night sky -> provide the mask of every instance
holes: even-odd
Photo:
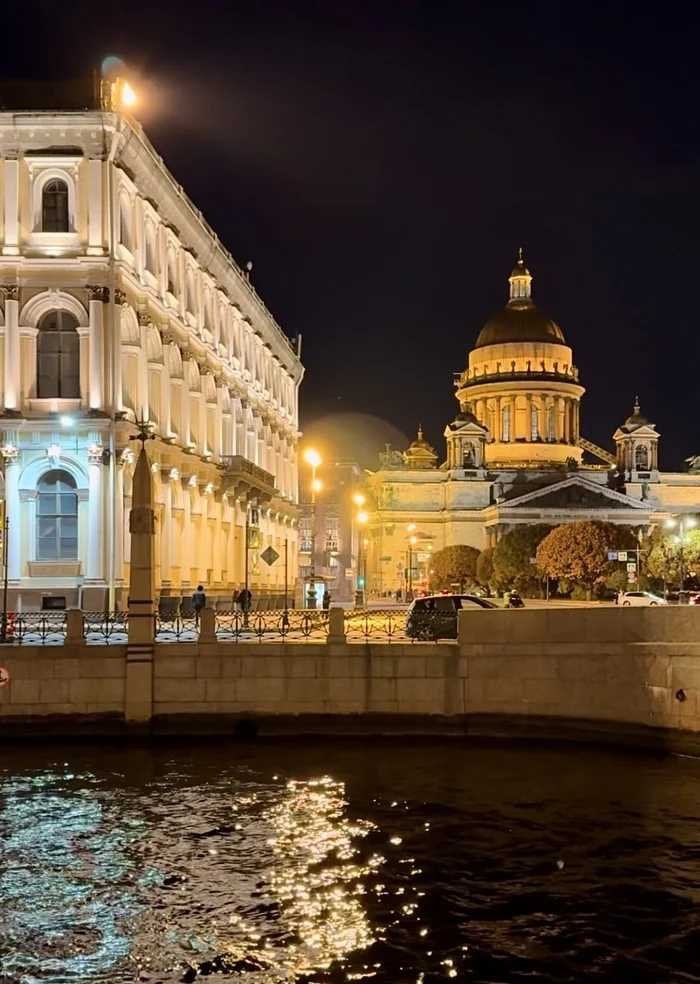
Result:
[[[139,72],[149,103],[138,114],[166,163],[240,262],[254,261],[252,279],[288,335],[303,334],[302,428],[328,413],[372,414],[412,437],[419,419],[440,454],[444,451],[442,431],[457,409],[452,383],[485,320],[507,301],[507,277],[523,244],[536,302],[561,325],[587,388],[581,415],[583,435],[608,447],[639,393],[644,413],[660,428],[662,468],[680,468],[688,455],[698,453],[698,325],[700,270],[700,155],[697,23],[684,5],[607,4],[600,16],[585,4],[396,2],[267,0],[204,2],[35,2],[4,16],[4,36],[15,39],[3,55],[2,75],[71,77],[91,70],[108,53],[118,54]]]

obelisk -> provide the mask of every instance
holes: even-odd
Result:
[[[155,633],[155,520],[151,471],[144,445],[148,435],[142,432],[137,439],[143,441],[134,473],[129,526],[131,542],[130,578],[128,604],[128,639],[126,661],[125,716],[127,723],[144,725],[151,719],[153,706],[153,668]]]

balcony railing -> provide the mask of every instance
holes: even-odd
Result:
[[[222,490],[230,494],[255,497],[262,502],[270,501],[277,491],[275,485],[275,476],[240,455],[223,456],[220,468],[223,474],[221,485]]]

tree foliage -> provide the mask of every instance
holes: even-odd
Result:
[[[596,585],[601,585],[617,571],[616,563],[608,560],[608,551],[633,548],[637,545],[632,531],[625,527],[595,520],[565,524],[555,528],[542,540],[537,549],[537,564],[546,576],[553,578],[564,578],[581,586],[590,594]]]
[[[643,570],[652,578],[673,585],[679,584],[681,579],[681,550],[678,530],[668,529],[657,526],[643,539],[641,549]],[[688,529],[683,532],[683,549],[682,554],[684,573],[686,577],[700,574],[700,529]]]
[[[441,589],[448,588],[453,584],[459,583],[461,590],[476,581],[476,570],[479,552],[475,547],[459,544],[446,547],[436,552],[432,558],[432,584],[435,589]]]
[[[494,586],[495,581],[494,572],[493,555],[494,551],[493,548],[485,548],[479,555],[476,566],[476,582],[484,588],[490,588]]]
[[[536,556],[538,544],[553,530],[551,526],[543,524],[517,526],[505,534],[495,547],[493,555],[493,565],[495,576],[499,583],[522,590],[532,586],[541,580],[542,574],[537,565],[532,563]]]

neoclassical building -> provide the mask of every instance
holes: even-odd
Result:
[[[569,346],[559,325],[541,311],[532,298],[532,277],[521,254],[510,277],[508,304],[484,325],[469,356],[467,367],[454,379],[459,411],[445,429],[446,455],[442,462],[419,428],[418,436],[404,452],[387,449],[380,455],[380,468],[366,479],[372,498],[368,587],[376,595],[427,585],[432,552],[450,544],[468,544],[480,549],[494,545],[503,534],[518,524],[559,524],[588,518],[644,527],[700,511],[700,459],[693,459],[689,473],[663,473],[658,466],[659,434],[635,402],[632,413],[613,435],[614,449],[605,450],[584,439],[580,430],[580,404],[585,392]]]
[[[9,527],[7,550],[10,608],[29,610],[80,604],[89,610],[124,605],[129,583],[128,517],[136,446],[131,439],[140,426],[148,426],[157,516],[157,585],[160,596],[175,601],[203,582],[210,594],[228,597],[248,579],[253,594],[272,599],[282,594],[283,567],[263,563],[260,554],[270,545],[281,555],[288,540],[291,570],[296,568],[298,393],[303,371],[296,348],[284,334],[251,283],[164,165],[138,123],[119,108],[120,85],[105,87],[92,108],[57,111],[36,111],[28,101],[0,114],[0,451],[3,461],[2,490]]]

